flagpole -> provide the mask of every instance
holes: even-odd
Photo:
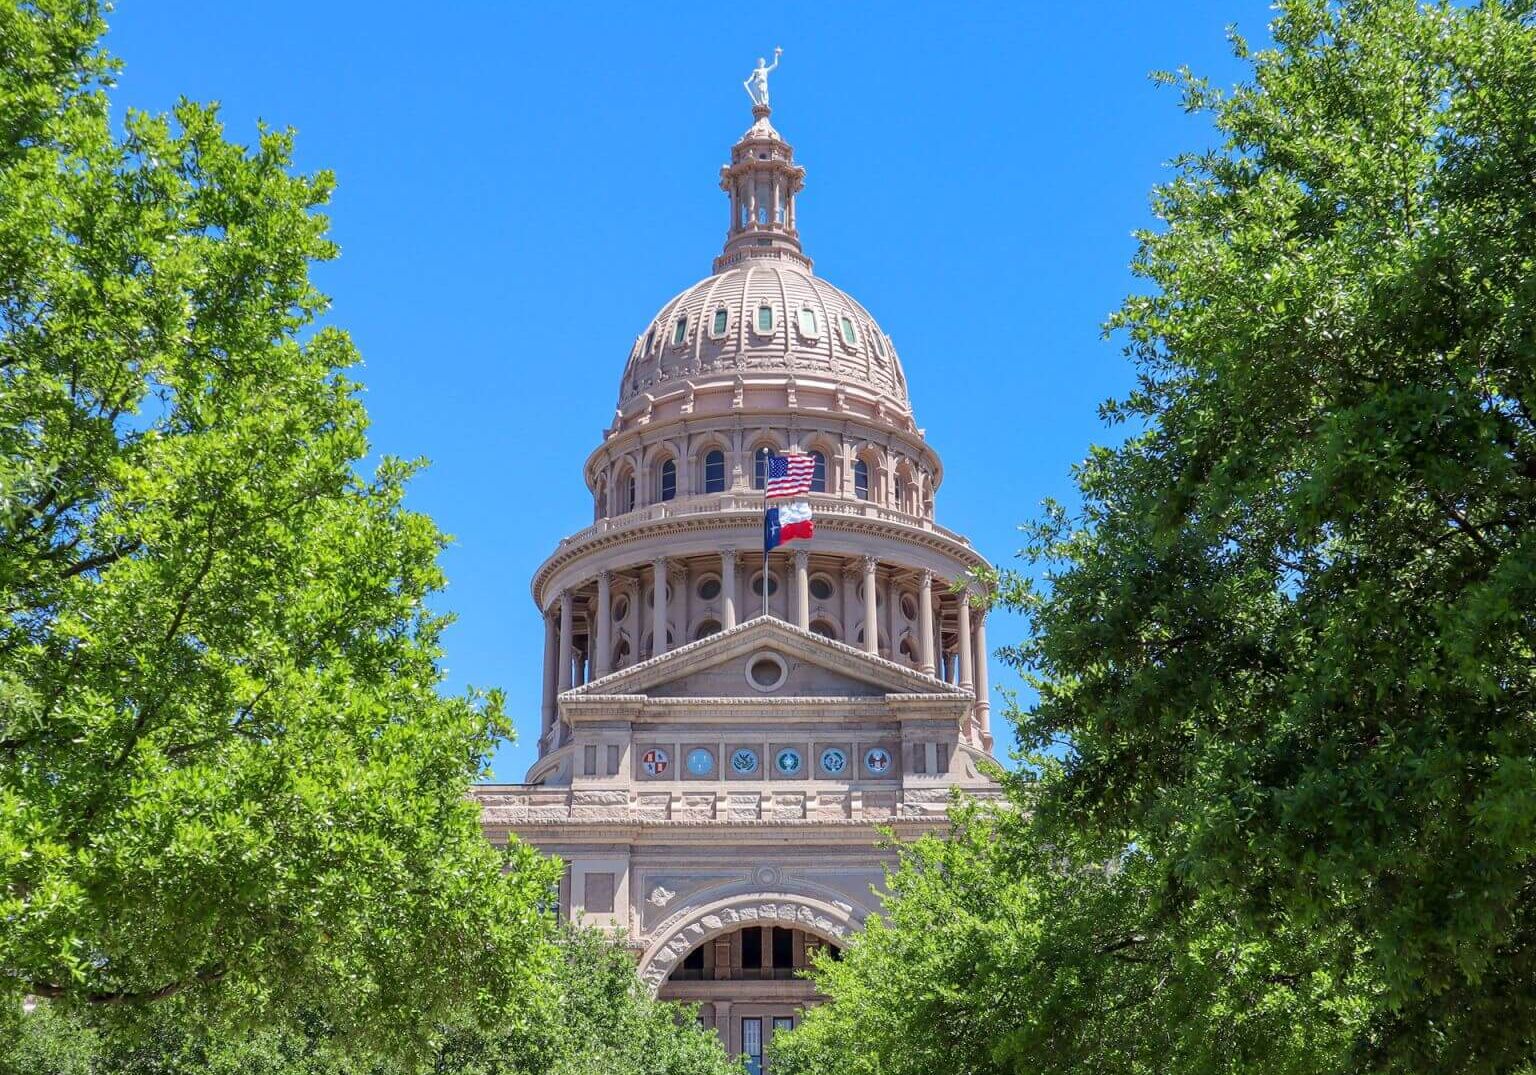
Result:
[[[767,542],[766,517],[769,501],[767,493],[768,476],[765,472],[764,481],[764,513],[763,524],[764,542],[763,563],[761,581],[763,600],[763,614],[765,618],[769,615],[769,585],[768,564],[769,552]]]

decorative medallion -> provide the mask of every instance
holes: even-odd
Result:
[[[653,777],[659,777],[665,774],[669,767],[670,759],[668,753],[660,748],[654,748],[645,752],[642,757],[643,768],[647,775]]]
[[[688,753],[686,760],[686,765],[689,773],[695,776],[707,776],[712,772],[714,761],[712,753],[704,748],[695,748]]]
[[[892,760],[891,754],[884,748],[876,747],[867,751],[864,758],[866,769],[873,775],[884,775],[890,768]]]
[[[798,775],[802,767],[802,759],[800,753],[796,750],[788,748],[779,751],[775,757],[775,766],[780,773],[789,776]]]
[[[659,885],[653,889],[648,898],[648,902],[657,907],[663,907],[674,898],[675,892]]]
[[[731,757],[731,767],[737,774],[747,775],[756,772],[758,767],[758,759],[755,751],[745,748],[735,750]]]
[[[828,748],[821,753],[820,762],[823,770],[827,773],[833,775],[841,774],[847,767],[847,755],[842,750],[835,748]]]

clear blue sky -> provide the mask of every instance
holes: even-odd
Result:
[[[947,464],[937,514],[999,563],[1014,557],[1018,525],[1049,495],[1071,500],[1070,466],[1106,436],[1094,407],[1131,384],[1131,368],[1098,326],[1131,287],[1132,230],[1149,225],[1148,194],[1176,153],[1209,145],[1207,121],[1183,115],[1175,92],[1152,86],[1149,71],[1186,65],[1224,85],[1242,74],[1223,37],[1230,22],[1257,44],[1272,13],[1254,0],[1125,0],[1092,4],[937,5],[360,3],[121,0],[107,44],[126,64],[117,102],[161,112],[180,95],[221,102],[229,136],[248,141],[258,119],[298,129],[298,166],[337,173],[332,229],[343,255],[316,276],[334,300],[331,319],[359,344],[376,451],[431,459],[411,498],[457,540],[443,560],[451,582],[443,603],[460,617],[445,639],[450,684],[504,687],[523,737],[494,759],[498,779],[519,780],[531,757],[538,716],[542,632],[527,581],[561,536],[591,521],[580,467],[612,415],[621,368],[632,341],[667,298],[708,273],[726,221],[716,170],[751,117],[742,84],[758,55],[786,49],[772,83],[776,123],[809,171],[798,220],[817,272],[860,299],[893,338],[905,363],[918,422]],[[1022,627],[1000,616],[988,628],[993,646],[1018,640]],[[994,687],[1018,682],[994,664]]]

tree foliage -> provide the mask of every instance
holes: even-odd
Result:
[[[416,1072],[456,1075],[738,1075],[741,1065],[727,1057],[713,1032],[699,1027],[691,1010],[650,999],[639,982],[630,953],[593,931],[570,931],[559,937],[559,956],[532,987],[530,1003],[508,1016],[482,1023],[459,1014],[436,1028],[431,1049],[422,1056],[399,1059],[356,1054],[334,1028],[307,1012],[285,1021],[255,1027],[222,1021],[185,997],[159,1005],[147,1027],[133,1038],[98,1031],[96,1010],[42,1008],[27,1019],[9,1050],[0,1050],[0,1071],[45,1075],[412,1075]]]
[[[440,697],[439,636],[447,620],[428,611],[444,539],[429,519],[402,506],[413,464],[386,458],[364,478],[366,415],[347,371],[358,359],[345,333],[316,324],[326,304],[309,279],[310,265],[334,256],[323,213],[332,177],[292,173],[290,133],[263,128],[250,148],[226,140],[214,108],[181,101],[170,116],[128,113],[118,134],[108,112],[114,63],[101,51],[101,10],[90,0],[38,0],[0,6],[0,662],[0,1025],[16,1018],[23,994],[105,1009],[127,1023],[184,991],[248,1010],[303,1008],[384,1039],[413,1039],[450,1009],[499,1010],[539,968],[547,931],[540,912],[553,869],[520,847],[503,856],[484,841],[466,788],[507,726],[497,694]]]
[[[837,1003],[808,1027],[835,1027],[846,997],[869,1006],[858,1029],[887,1044],[819,1070],[949,1070],[1514,1072],[1536,1058],[1536,96],[1536,16],[1529,1],[1422,5],[1411,0],[1286,0],[1273,24],[1273,47],[1250,53],[1251,79],[1227,93],[1180,75],[1186,107],[1212,117],[1220,147],[1184,158],[1153,200],[1160,226],[1141,235],[1134,270],[1153,286],[1112,318],[1139,370],[1136,390],[1104,411],[1129,432],[1120,446],[1096,448],[1077,471],[1081,509],[1050,508],[1030,536],[1040,581],[1005,575],[1002,596],[1031,619],[1030,641],[1009,656],[1032,676],[1040,698],[1018,724],[1026,749],[1066,748],[1065,762],[1025,801],[1032,820],[998,831],[1008,851],[972,843],[911,853],[898,879],[893,922],[932,920],[937,943],[971,943],[966,961],[939,960],[904,930],[873,930],[825,980]],[[920,1034],[937,1035],[972,1067],[921,1066]],[[1241,1030],[1272,1009],[1295,1020],[1270,1046]],[[913,995],[958,1004],[976,1020],[916,1017]],[[971,969],[979,968],[998,1017],[982,1024]],[[875,986],[904,966],[907,985],[881,1002]],[[973,922],[955,904],[981,891]],[[1056,1020],[1087,1017],[1081,1036]]]

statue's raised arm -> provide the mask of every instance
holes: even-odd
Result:
[[[769,107],[768,74],[778,66],[783,49],[776,46],[774,62],[769,66],[764,58],[760,57],[752,73],[743,84],[754,105],[765,108]]]

